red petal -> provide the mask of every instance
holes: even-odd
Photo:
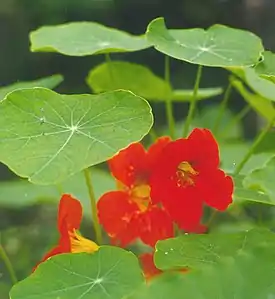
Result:
[[[197,188],[198,188],[204,201],[207,205],[221,211],[225,211],[232,202],[232,197],[234,186],[232,178],[230,176],[226,176],[222,170],[217,170],[212,172],[207,172],[198,176],[198,178],[196,181]]]
[[[82,208],[81,203],[70,195],[68,194],[64,194],[61,199],[59,204],[58,221],[58,229],[61,234],[65,234],[69,231],[73,231],[75,229],[79,229],[81,223],[82,217]]]
[[[192,153],[193,157],[192,156],[193,163],[192,163],[195,168],[218,168],[220,162],[219,159],[219,152],[218,145],[214,137],[211,132],[207,129],[203,129],[195,128],[191,133],[187,139],[188,141],[188,148],[192,149]]]
[[[141,143],[133,143],[127,148],[122,150],[116,155],[111,159],[108,162],[111,171],[114,177],[119,181],[130,187],[132,185],[138,180],[142,180],[147,181],[146,155],[146,152],[144,148]]]
[[[147,166],[150,170],[159,162],[158,160],[164,148],[171,142],[171,138],[167,136],[165,136],[157,139],[149,148],[147,154]]]
[[[104,194],[99,200],[97,204],[98,214],[99,220],[110,237],[113,238],[113,241],[121,243],[122,246],[125,246],[133,241],[137,237],[137,226],[134,217],[135,213],[140,211],[136,203],[130,200],[129,196],[126,192],[118,191],[112,191]]]
[[[154,247],[157,241],[173,237],[173,223],[170,217],[166,211],[156,206],[150,208],[145,212],[140,215],[139,220],[139,225],[140,231],[139,236],[142,242],[150,246]]]
[[[160,269],[156,268],[153,257],[153,253],[146,253],[141,255],[140,254],[139,258],[143,271],[145,277],[147,281],[156,276],[162,273],[162,272]]]

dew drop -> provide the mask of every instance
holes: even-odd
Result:
[[[45,117],[40,117],[39,120],[40,124],[46,123],[44,122],[46,121]]]
[[[163,253],[166,255],[169,253],[167,252]]]
[[[173,251],[175,249],[171,248],[170,247],[170,251]]]

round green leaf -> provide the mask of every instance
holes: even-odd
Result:
[[[232,80],[232,84],[234,87],[250,105],[253,109],[270,122],[274,119],[275,115],[275,110],[270,100],[267,99],[259,95],[253,94],[246,89],[241,81],[237,80]],[[268,82],[272,84],[274,83]]]
[[[77,254],[64,254],[52,257],[45,262],[41,264],[33,274],[13,287],[10,293],[10,299],[55,299],[59,298],[70,299],[110,299],[120,299],[129,295],[143,283],[143,276],[137,259],[133,253],[124,250],[116,247],[106,246],[102,246],[98,251],[92,254],[83,253]]]
[[[102,53],[138,51],[150,47],[150,45],[144,36],[134,36],[122,31],[104,26],[103,25],[91,22],[76,22],[72,23],[68,23],[60,25],[50,26],[44,26],[30,33],[31,51],[36,52],[57,52],[65,55],[74,56],[84,56]]]
[[[147,99],[164,100],[167,96],[171,95],[171,89],[170,85],[161,78],[155,75],[151,70],[144,66],[132,63],[120,61],[114,61],[116,62],[105,63],[101,64],[95,68],[90,71],[86,80],[88,85],[95,93],[99,93],[119,89],[123,89],[132,91],[134,93]]]
[[[265,51],[264,54],[263,59],[255,68],[256,72],[260,75],[271,80],[275,83],[275,53],[273,53],[269,51]]]
[[[197,271],[191,271],[187,273],[166,273],[152,280],[150,284],[140,288],[130,299],[162,299],[167,298],[180,299],[184,298],[189,299],[250,299],[271,299],[275,298],[275,285],[274,281],[275,269],[275,260],[274,245],[270,247],[262,247],[249,250],[241,250],[236,256],[221,258],[220,262],[216,264],[210,264],[202,269]]]
[[[115,91],[97,95],[61,95],[45,88],[35,88],[18,90],[11,93],[0,103],[0,160],[19,176],[26,177],[33,183],[46,185],[59,183],[74,174],[89,166],[97,164],[108,159],[118,151],[133,142],[139,141],[143,136],[147,134],[152,125],[153,119],[151,109],[146,101],[130,92],[124,91]]]
[[[247,31],[232,28],[221,25],[215,25],[206,30],[200,28],[190,29],[167,30],[167,29],[163,18],[157,18],[150,23],[147,29],[147,37],[157,50],[167,55],[190,63],[215,67],[237,67],[252,66],[256,64],[260,58],[263,51],[264,51],[261,39],[252,33]]]
[[[55,88],[58,85],[63,81],[63,76],[57,74],[51,76],[32,81],[21,82],[17,82],[8,86],[0,87],[0,100],[4,99],[5,96],[9,93],[15,90],[19,89],[37,87],[43,87],[51,89]]]
[[[156,249],[154,257],[156,265],[158,268],[163,270],[187,267],[194,268],[200,268],[203,266],[216,263],[223,257],[236,255],[241,250],[246,250],[256,245],[270,243],[271,245],[275,245],[275,235],[268,230],[260,229],[254,229],[247,232],[243,232],[232,234],[211,234],[201,235],[197,234],[191,235],[186,234],[176,238],[168,239],[157,242]]]

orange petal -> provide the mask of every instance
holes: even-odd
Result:
[[[125,149],[121,150],[118,154],[108,161],[109,166],[112,173],[115,178],[123,183],[129,187],[134,184],[138,181],[142,181],[147,182],[146,155],[146,151],[141,143],[133,143]]]
[[[153,257],[153,253],[146,253],[141,255],[140,254],[139,258],[143,271],[146,281],[148,281],[158,275],[162,273],[162,272],[160,269],[156,268]]]

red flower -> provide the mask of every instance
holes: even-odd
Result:
[[[104,194],[99,200],[97,206],[99,219],[105,230],[111,238],[113,243],[125,246],[140,238],[146,245],[154,246],[158,240],[167,238],[173,236],[173,224],[168,214],[163,208],[158,205],[152,205],[150,197],[150,187],[148,184],[153,166],[157,163],[159,155],[163,149],[170,141],[169,137],[165,137],[157,140],[146,152],[143,146],[139,143],[132,144],[127,148],[121,151],[108,162],[113,176],[117,179],[119,191],[114,191]]]
[[[79,201],[68,194],[64,194],[61,199],[59,204],[58,221],[58,230],[60,234],[58,245],[56,246],[48,252],[34,269],[35,270],[38,265],[46,260],[50,257],[62,253],[93,252],[99,249],[97,244],[83,237],[76,232],[79,228],[81,223],[82,215],[82,207]]]
[[[218,146],[213,136],[209,130],[205,129],[194,129],[187,139],[179,139],[168,144],[158,158],[158,162],[150,178],[151,194],[152,201],[154,204],[161,202],[172,218],[179,226],[180,228],[190,232],[198,230],[203,213],[203,203],[218,210],[223,211],[232,203],[233,183],[232,178],[219,169],[219,153]]]

